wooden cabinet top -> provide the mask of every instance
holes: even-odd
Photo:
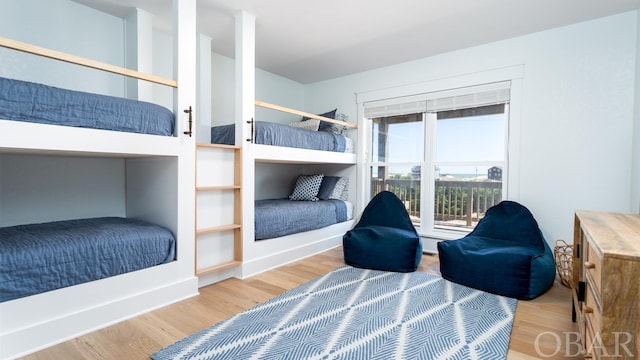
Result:
[[[640,261],[640,215],[634,214],[580,210],[576,212],[576,219],[585,233],[592,239],[594,239],[593,244],[604,258],[610,257],[634,261]]]

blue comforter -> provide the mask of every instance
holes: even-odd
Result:
[[[327,151],[341,152],[345,152],[346,145],[346,141],[343,135],[322,131],[316,131],[289,126],[284,124],[256,121],[254,130],[255,134],[254,143],[259,144],[298,148]],[[235,124],[211,127],[211,143],[220,144],[234,145],[235,141]]]
[[[133,271],[169,262],[175,260],[175,238],[169,230],[160,226],[137,220],[111,217],[53,222],[0,228],[0,302],[6,301]]]
[[[161,106],[150,103],[115,97],[57,88],[41,84],[4,78],[0,77],[0,119],[99,129],[148,134],[172,136],[174,131],[174,117],[172,112]]]
[[[301,201],[294,201],[286,199],[255,200],[255,240],[272,238],[320,228],[348,220],[347,217],[347,209],[345,203],[341,200]]]

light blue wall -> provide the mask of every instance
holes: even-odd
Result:
[[[0,36],[38,46],[117,66],[125,66],[125,20],[67,0],[3,0],[0,13]],[[125,97],[125,77],[100,71],[3,48],[0,48],[0,76],[41,83],[64,88],[101,94]],[[153,75],[173,79],[172,35],[153,30]],[[173,102],[173,88],[160,85],[151,84],[154,102],[171,109]]]
[[[123,66],[124,56],[124,33],[123,20],[67,0],[3,0],[0,15],[0,36],[119,66]],[[119,96],[124,94],[124,80],[121,76],[113,75],[73,65],[1,48],[0,53],[0,76],[9,77],[77,90]]]
[[[297,82],[265,71],[257,68],[256,73],[256,99],[265,102],[300,110],[304,110],[304,86]],[[256,119],[274,122],[286,123],[301,120],[300,116],[257,107],[256,110]]]
[[[517,200],[529,207],[536,217],[548,241],[552,243],[559,238],[571,240],[573,231],[573,214],[576,209],[587,209],[629,212],[638,210],[636,205],[630,207],[632,158],[635,90],[638,86],[634,78],[638,64],[638,13],[634,11],[613,16],[444,54],[308,85],[305,89],[306,108],[312,111],[337,106],[355,120],[357,112],[354,93],[430,81],[514,65],[524,65],[520,130],[519,157],[509,159],[519,165]]]
[[[153,36],[153,74],[162,77],[169,79],[175,79],[173,72],[174,71],[173,66],[174,66],[172,53],[173,45],[173,38],[171,34],[154,31]],[[173,109],[174,88],[155,84],[153,84],[153,102],[160,105],[164,106],[169,109]]]
[[[219,125],[234,123],[235,65],[235,60],[213,52],[212,59],[212,103],[213,111],[212,124]],[[262,101],[299,110],[304,108],[304,85],[291,80],[260,69],[256,69],[256,100]],[[257,107],[256,112],[256,120],[286,123],[292,121],[296,121],[301,117]]]
[[[211,72],[212,78],[212,125],[222,125],[234,123],[235,119],[234,111],[235,95],[235,62],[233,59],[214,53],[211,58],[212,62],[212,68]]]
[[[22,155],[2,154],[0,158],[0,219],[0,226],[6,226],[62,220],[103,216],[126,216],[125,199],[125,176],[124,159],[106,158]]]

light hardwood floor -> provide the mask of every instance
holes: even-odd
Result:
[[[342,247],[328,251],[308,258],[255,276],[245,280],[229,279],[200,289],[200,295],[117,324],[30,355],[24,359],[149,359],[149,355],[166,346],[292,288],[304,283],[343,265]],[[571,322],[571,298],[569,290],[556,281],[553,287],[539,298],[529,301],[518,301],[507,359],[555,359],[582,358],[576,355],[575,335],[578,326]],[[439,264],[437,255],[424,255],[418,271],[439,274]]]

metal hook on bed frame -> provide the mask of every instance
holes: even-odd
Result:
[[[187,131],[182,132],[186,135],[192,136],[192,124],[193,120],[192,119],[192,108],[193,107],[189,106],[189,109],[185,109],[184,112],[189,114],[188,121],[188,131]]]
[[[251,120],[247,121],[248,124],[251,124],[250,135],[251,136],[250,139],[246,139],[247,143],[248,142],[254,143],[254,120],[252,117]]]

